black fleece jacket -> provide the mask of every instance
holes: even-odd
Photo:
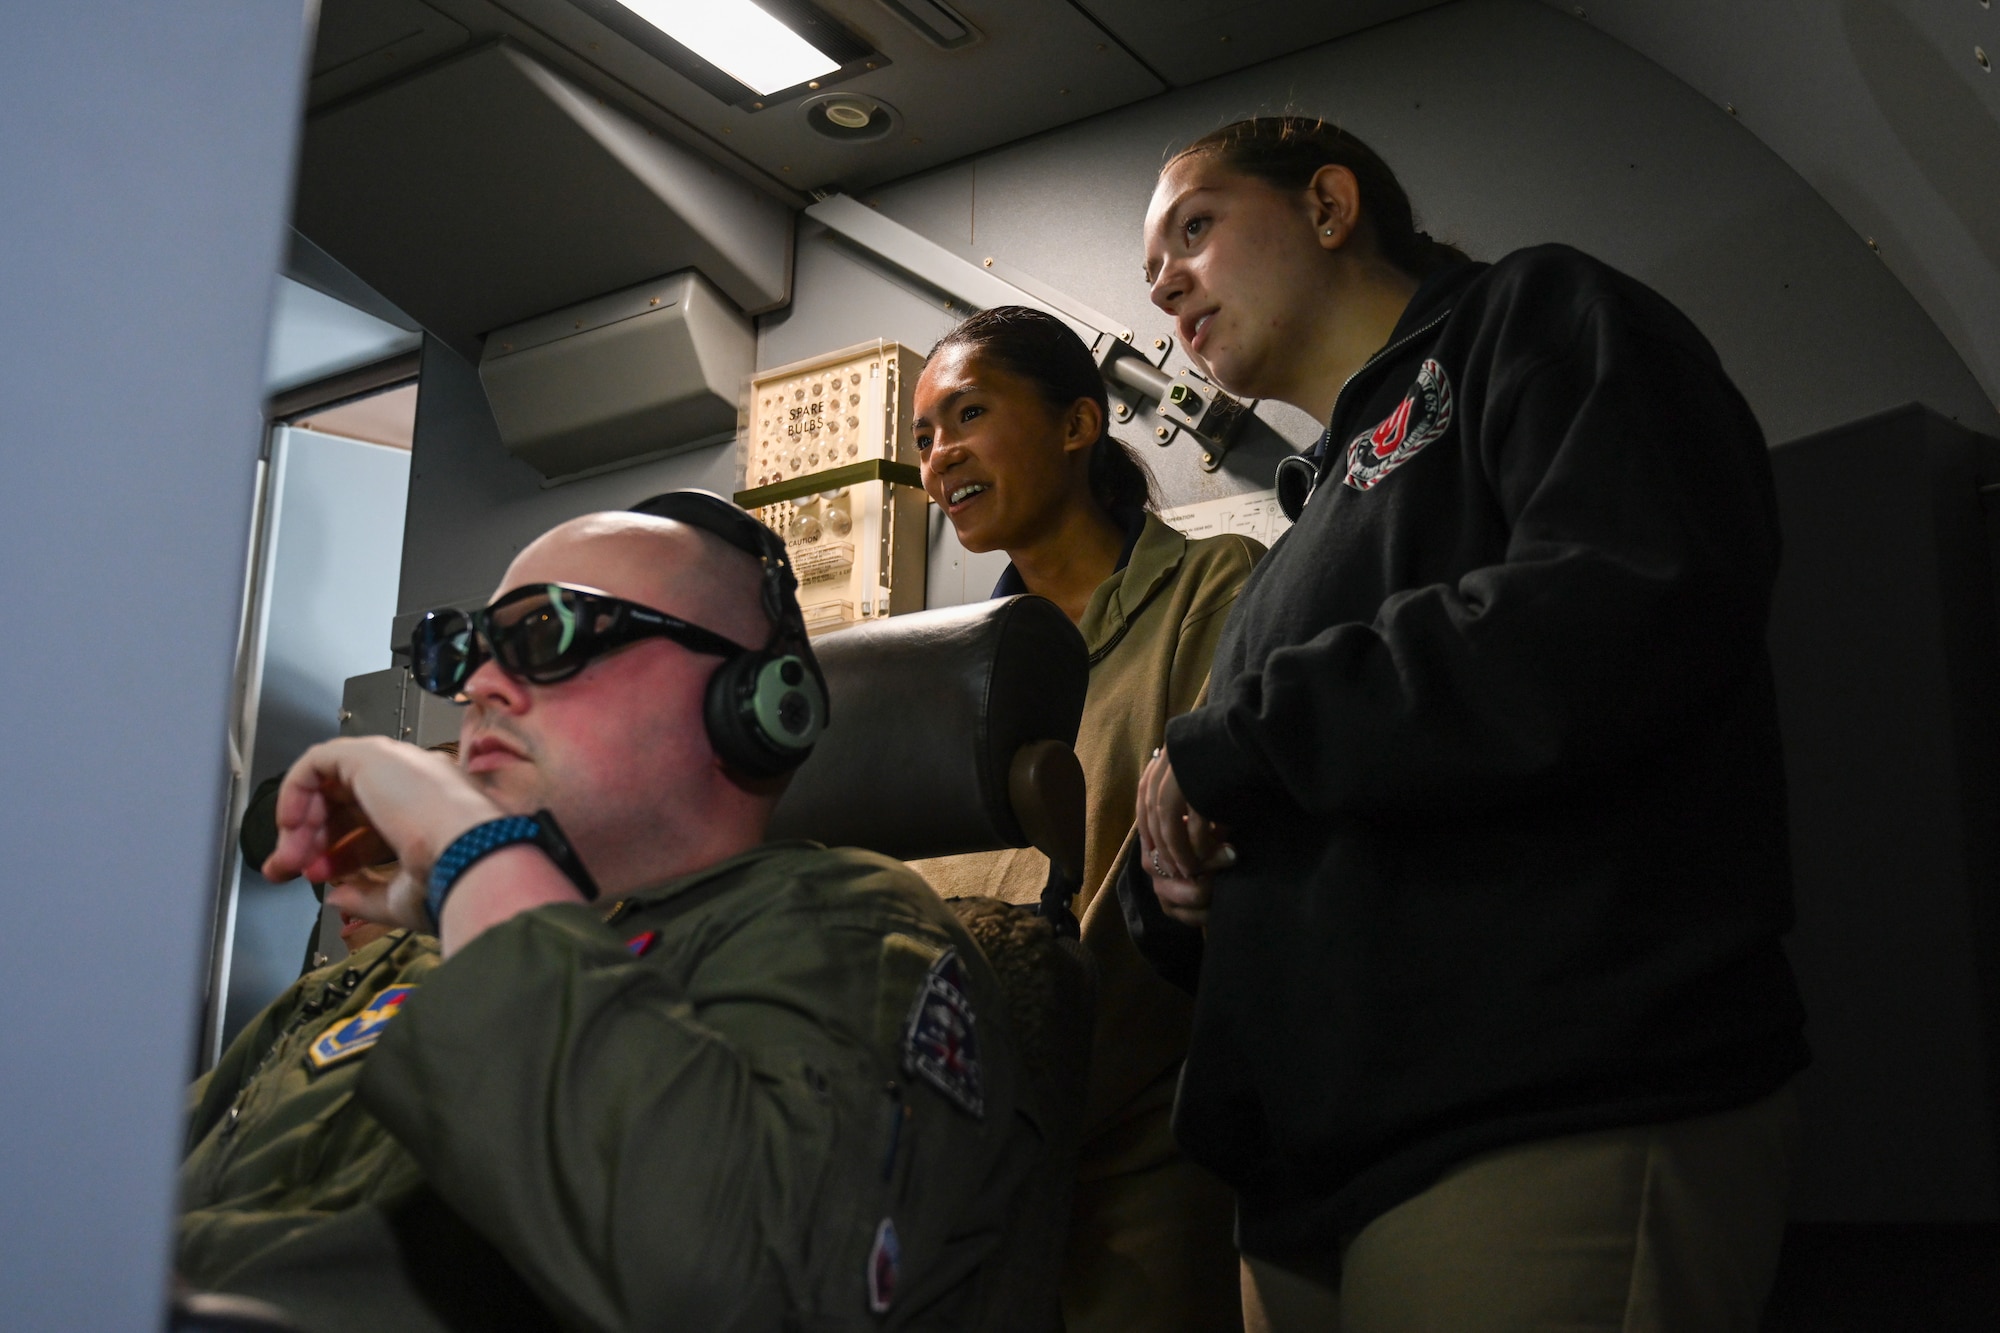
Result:
[[[1217,880],[1174,1130],[1190,1154],[1236,1186],[1243,1248],[1269,1258],[1317,1256],[1469,1155],[1509,1143],[1724,1110],[1772,1093],[1807,1063],[1797,991],[1779,942],[1791,919],[1783,775],[1764,624],[1780,551],[1772,484],[1761,430],[1705,340],[1685,317],[1650,289],[1565,246],[1544,246],[1435,274],[1416,294],[1388,345],[1344,386],[1309,473],[1289,478],[1296,520],[1244,586],[1213,662],[1209,704],[1168,724],[1167,753],[1194,808],[1229,825],[1241,861]]]

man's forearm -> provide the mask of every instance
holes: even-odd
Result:
[[[462,873],[445,902],[440,923],[440,946],[446,959],[487,930],[523,912],[556,903],[581,903],[586,900],[561,870],[542,851],[532,845],[520,844],[489,853]]]

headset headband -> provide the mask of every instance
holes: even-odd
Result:
[[[825,690],[824,677],[812,649],[796,594],[798,583],[783,539],[760,520],[719,494],[694,487],[655,495],[632,506],[630,511],[664,518],[700,528],[760,560],[763,607],[774,628],[765,650],[781,648],[801,658]]]

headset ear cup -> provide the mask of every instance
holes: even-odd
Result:
[[[764,778],[783,772],[788,765],[774,763],[774,756],[752,736],[741,702],[747,684],[753,684],[756,669],[763,658],[762,654],[747,653],[723,662],[711,678],[704,698],[704,722],[710,744],[728,768],[747,777]]]
[[[704,701],[704,720],[710,743],[729,768],[757,779],[789,772],[808,757],[825,722],[828,708],[818,678],[799,658],[790,654],[759,652],[746,654],[723,663],[712,676]]]

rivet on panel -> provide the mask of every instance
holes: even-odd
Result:
[[[1875,237],[1870,236],[1865,238],[1866,244],[1870,250],[1879,253],[1879,245]]]
[[[1121,331],[1119,335],[1120,339],[1128,343],[1132,342],[1134,338],[1133,330],[1126,329]]]
[[[1974,50],[1975,60],[1984,71],[1991,73],[1991,63],[1988,55],[1982,47],[1975,45]]]
[[[983,265],[988,268],[992,267],[994,263],[994,258],[988,257],[983,260]]]
[[[1733,117],[1738,116],[1738,111],[1733,103],[1727,103],[1725,106],[1726,113]]]
[[[1156,427],[1156,438],[1163,442],[1169,438],[1171,432],[1169,428],[1165,426]]]
[[[808,88],[810,89],[817,90],[820,86],[819,81],[808,81]]]
[[[1155,338],[1152,344],[1155,350],[1165,350],[1167,346],[1166,340],[1162,338]]]

